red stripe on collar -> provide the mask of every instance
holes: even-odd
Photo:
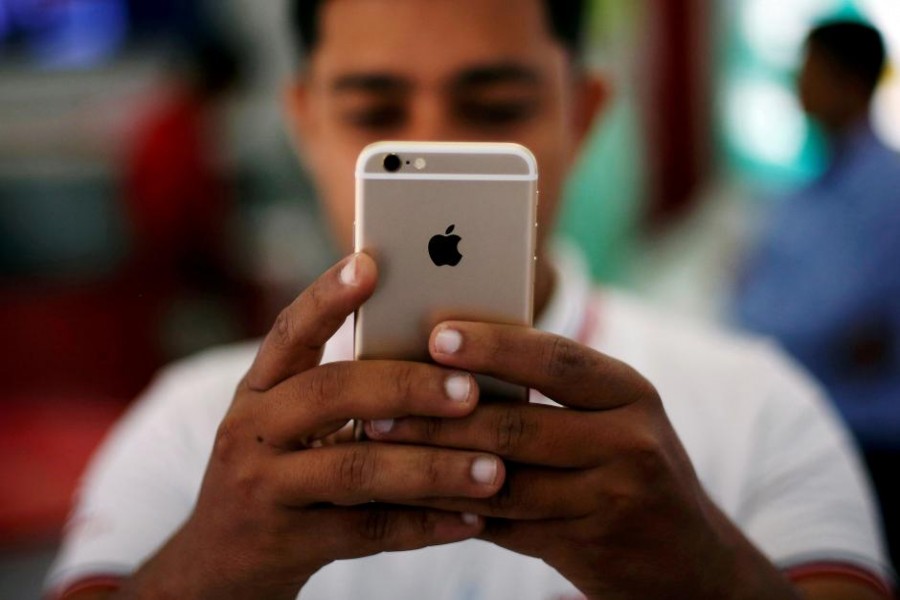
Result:
[[[889,585],[882,577],[862,567],[849,563],[821,561],[797,566],[786,570],[785,575],[794,583],[817,577],[833,577],[850,579],[863,584],[878,592],[887,600],[894,598]]]
[[[599,308],[595,299],[589,298],[581,326],[575,340],[582,345],[587,345],[595,335],[600,319]]]

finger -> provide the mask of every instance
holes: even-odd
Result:
[[[573,536],[567,536],[565,532],[578,531],[580,524],[567,519],[520,521],[501,519],[488,519],[479,538],[520,554],[535,557],[546,555],[546,550],[551,541],[551,537],[566,536],[566,542],[571,545]]]
[[[317,365],[320,361],[323,347],[345,321],[374,291],[377,273],[374,261],[364,254],[356,254],[346,259],[329,270],[304,291],[293,303],[282,311],[265,339],[245,380],[252,391],[265,391],[291,376]]]
[[[595,475],[587,471],[562,470],[507,464],[504,484],[496,494],[483,499],[459,498],[446,498],[413,500],[411,505],[447,511],[476,514],[486,517],[526,521],[556,519],[576,519],[586,517],[596,511],[598,506],[597,495],[592,490],[597,487]]]
[[[507,403],[484,403],[466,418],[456,419],[428,418],[410,418],[394,420],[388,428],[384,422],[366,424],[366,433],[372,440],[487,452],[515,462],[559,468],[589,468],[599,465],[624,446],[625,433],[641,427],[630,414],[604,413],[602,420],[594,413],[548,406]]]
[[[431,355],[438,363],[473,372],[486,374],[508,382],[536,389],[548,397],[566,406],[595,410],[608,410],[622,407],[640,401],[658,399],[655,389],[647,380],[626,364],[566,338],[524,327],[480,323],[450,322],[439,325],[433,332],[429,342]]]
[[[258,433],[269,444],[280,448],[305,447],[343,428],[350,419],[378,420],[379,426],[389,426],[393,419],[411,416],[458,418],[469,414],[478,403],[478,387],[472,375],[431,365],[409,362],[355,361],[328,364],[307,371],[284,382],[267,393],[262,401],[253,404]]]
[[[496,493],[503,483],[505,471],[502,461],[493,456],[479,453],[373,443],[354,443],[308,450],[279,456],[270,466],[275,497],[287,506],[296,507],[327,503],[344,506],[352,506],[375,501],[397,503],[417,498],[440,497],[463,497],[482,498]]]
[[[313,525],[318,540],[325,546],[324,551],[326,555],[338,559],[360,558],[383,552],[406,551],[461,541],[475,537],[481,533],[484,527],[484,520],[474,515],[417,509],[403,508],[378,504],[365,507],[357,508],[321,508]],[[304,533],[310,533],[308,526]]]

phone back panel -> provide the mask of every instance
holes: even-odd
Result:
[[[433,326],[446,319],[472,320],[525,325],[532,324],[537,200],[537,174],[534,159],[523,147],[510,144],[444,144],[378,143],[362,153],[357,173],[356,250],[372,255],[379,267],[379,284],[373,296],[359,310],[356,317],[355,354],[358,359],[428,360],[427,340]],[[456,266],[436,265],[429,247],[439,253],[442,245],[453,263],[455,246],[462,257]],[[383,159],[391,153],[400,157],[403,165],[397,173],[386,173]]]

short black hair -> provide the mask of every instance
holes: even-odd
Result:
[[[870,93],[876,88],[884,71],[886,56],[885,44],[881,33],[874,27],[866,23],[857,21],[828,21],[814,28],[807,38],[807,43],[810,48],[821,52],[830,59],[843,72],[859,81]]]
[[[577,58],[581,56],[584,40],[584,24],[587,0],[542,0],[546,13],[549,18],[552,32],[573,56]],[[314,50],[319,39],[319,15],[326,0],[292,0],[291,24],[301,52],[307,56]]]

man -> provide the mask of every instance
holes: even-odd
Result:
[[[745,273],[737,295],[736,310],[740,323],[752,330],[777,338],[794,357],[822,381],[865,451],[880,497],[894,563],[900,558],[900,500],[894,484],[900,463],[900,268],[900,156],[882,143],[870,127],[870,106],[885,65],[885,47],[879,31],[864,23],[830,22],[815,28],[808,37],[806,56],[799,80],[799,97],[806,112],[826,131],[832,156],[829,167],[821,178],[788,198],[777,208]]]
[[[284,311],[254,357],[255,346],[214,352],[168,371],[115,433],[94,465],[50,584],[69,598],[337,598],[800,598],[886,598],[874,513],[845,436],[808,383],[759,343],[732,341],[673,325],[623,297],[591,294],[582,270],[565,258],[553,266],[543,238],[537,287],[538,329],[455,322],[439,324],[429,342],[435,365],[383,362],[337,362],[351,357],[349,317],[377,286],[377,265],[367,255],[350,256],[325,274]],[[308,58],[306,69],[290,94],[289,106],[337,239],[349,248],[353,209],[353,165],[360,148],[377,139],[517,141],[533,149],[541,166],[543,231],[550,229],[565,173],[600,101],[599,87],[578,69],[577,44],[581,3],[532,0],[326,0],[296,3]],[[532,388],[562,406],[481,402],[472,372],[483,372]],[[350,418],[363,419],[372,442],[356,443],[337,437]],[[639,366],[645,377],[609,353]]]

